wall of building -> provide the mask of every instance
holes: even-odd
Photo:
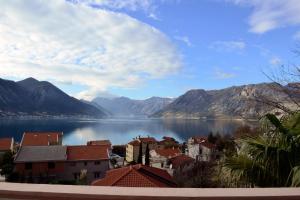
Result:
[[[79,161],[71,162],[73,161],[67,162],[65,164],[65,171],[60,178],[64,180],[76,180],[75,174],[77,174],[77,178],[79,178],[80,173],[84,170],[86,170],[87,174],[87,182],[88,184],[95,180],[99,179],[104,177],[107,170],[109,170],[109,160],[101,160],[99,164],[96,164],[95,161]],[[99,173],[99,177],[95,177],[95,173]]]

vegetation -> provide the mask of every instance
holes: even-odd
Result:
[[[222,167],[221,176],[228,184],[227,186],[247,187],[273,187],[296,186],[300,186],[300,112],[296,112],[278,119],[274,114],[268,114],[263,118],[260,133],[256,136],[249,135],[236,141],[239,145],[238,153],[235,155],[226,157]]]
[[[149,166],[150,164],[150,153],[149,144],[147,143],[145,154],[145,165]]]
[[[138,160],[137,162],[138,164],[142,164],[142,155],[143,157],[142,148],[142,143],[140,143],[139,149]]]
[[[14,165],[13,160],[14,162],[14,157],[13,159],[14,154],[10,151],[6,152],[3,156],[1,163],[0,162],[1,174],[3,177],[4,175],[7,181],[12,181],[10,180],[14,179],[15,174],[13,173]]]

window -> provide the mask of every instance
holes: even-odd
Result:
[[[27,170],[31,170],[32,168],[32,163],[25,163],[25,169]]]
[[[71,161],[70,166],[76,166],[76,162],[72,162]]]
[[[84,166],[87,166],[88,162],[84,162]]]
[[[100,176],[101,172],[94,172],[94,178],[100,178]]]
[[[100,161],[95,161],[94,164],[96,165],[100,165]]]
[[[55,167],[55,163],[53,162],[49,162],[48,165],[48,169],[54,169]]]
[[[199,152],[199,154],[202,154],[202,149],[200,149]]]

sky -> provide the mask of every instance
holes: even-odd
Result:
[[[299,47],[300,35],[300,5],[299,0],[117,0],[53,0],[49,1],[39,0],[0,0],[0,77],[17,81],[29,77],[49,81],[70,95],[80,99],[91,100],[97,96],[109,97],[114,96],[125,96],[135,99],[145,99],[153,96],[170,97],[176,97],[191,89],[219,89],[232,86],[265,82],[271,81],[264,75],[275,71],[282,65],[297,64],[298,58],[293,52]]]

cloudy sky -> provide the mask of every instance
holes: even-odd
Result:
[[[175,97],[192,88],[217,89],[234,85],[238,85],[268,81],[263,72],[275,70],[281,65],[285,64],[296,63],[298,58],[291,52],[299,45],[300,37],[300,4],[298,0],[116,0],[0,0],[0,78],[19,80],[29,77],[50,81],[69,94],[78,98],[92,99],[96,96],[115,95],[143,99],[153,96]]]

